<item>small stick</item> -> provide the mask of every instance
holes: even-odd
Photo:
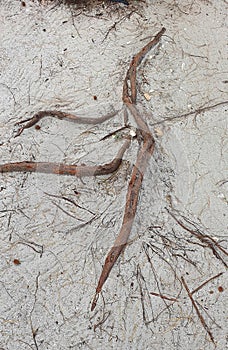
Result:
[[[217,242],[211,237],[200,232],[198,232],[188,228],[189,227],[185,226],[183,222],[176,218],[176,216],[172,213],[166,208],[166,209],[168,212],[179,225],[188,232],[190,233],[198,239],[209,248],[210,248],[215,256],[220,260],[221,260],[225,267],[227,268],[228,266],[226,262],[224,260],[219,254],[216,249],[216,248],[222,252],[224,254],[228,256],[228,252]]]
[[[72,204],[76,207],[86,211],[93,215],[95,215],[95,213],[86,208],[85,208],[78,204],[72,199],[68,198],[64,196],[50,194],[50,193],[45,192],[43,193],[51,197],[62,199]]]
[[[171,298],[160,294],[154,292],[150,292],[151,295],[161,297],[159,298],[165,299],[171,301],[176,301],[174,302],[179,301],[175,298]]]
[[[207,107],[200,107],[192,111],[184,113],[184,114],[179,115],[171,117],[164,118],[163,120],[149,124],[152,126],[154,126],[165,123],[165,122],[172,121],[178,119],[187,118],[187,117],[195,114],[195,117],[200,114],[206,111],[208,111],[215,108],[219,106],[227,105],[228,103],[228,101],[222,101],[215,104],[206,106]]]
[[[102,165],[89,166],[79,165],[68,165],[61,163],[39,162],[28,162],[30,161],[11,163],[7,163],[0,166],[0,173],[13,172],[24,172],[22,171],[30,172],[49,173],[63,175],[70,175],[78,177],[87,176],[91,176],[104,175],[112,173],[117,170],[120,165],[122,161],[122,158],[126,150],[130,145],[131,140],[127,138],[114,159],[109,163]]]
[[[209,328],[200,312],[197,305],[196,304],[192,296],[192,294],[189,289],[184,279],[184,277],[181,277],[181,280],[183,285],[186,290],[194,308],[199,318],[202,325],[208,334],[212,342],[215,343],[213,336]]]
[[[99,140],[99,141],[103,141],[119,132],[124,130],[130,127],[128,126],[130,125],[126,125],[122,127],[112,132],[111,132],[107,135],[106,135]]]
[[[27,123],[24,126],[20,128],[15,136],[16,137],[20,135],[24,130],[33,126],[41,120],[42,118],[47,117],[53,117],[57,118],[61,120],[66,119],[73,122],[83,124],[90,124],[94,125],[102,123],[110,119],[116,115],[117,115],[119,111],[114,111],[110,113],[103,116],[97,118],[85,117],[80,117],[73,114],[68,113],[59,111],[57,110],[49,110],[45,111],[41,111],[37,113],[31,118],[24,120],[21,121],[15,124],[18,125],[23,123]]]
[[[220,273],[219,273],[216,275],[212,277],[203,283],[201,285],[191,292],[191,296],[192,295],[197,292],[208,283],[214,279],[218,278],[219,277],[224,273],[222,272]]]

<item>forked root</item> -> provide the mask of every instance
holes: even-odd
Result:
[[[126,199],[125,210],[120,232],[106,258],[97,286],[95,295],[92,302],[91,311],[93,311],[96,306],[99,294],[113,267],[119,256],[126,246],[131,230],[136,212],[139,194],[144,174],[150,158],[154,150],[154,139],[146,122],[139,112],[136,106],[136,76],[137,68],[146,54],[157,44],[165,31],[165,28],[162,29],[155,37],[155,38],[144,47],[139,52],[132,60],[124,81],[122,100],[134,118],[138,128],[143,138],[143,142],[140,147],[136,162],[133,168],[131,179],[129,183]],[[130,93],[128,84],[130,80]]]
[[[106,258],[105,263],[98,282],[95,296],[93,300],[91,310],[95,308],[98,298],[100,292],[111,271],[111,270],[127,243],[135,217],[140,189],[149,160],[154,150],[154,139],[146,122],[139,112],[136,106],[137,93],[136,88],[136,80],[137,68],[146,54],[159,42],[166,29],[162,28],[156,36],[134,56],[124,79],[123,88],[122,100],[126,107],[125,114],[125,127],[127,124],[127,109],[135,120],[138,129],[142,137],[143,142],[141,143],[136,162],[133,169],[127,192],[125,209],[121,228],[120,232]],[[114,172],[119,166],[122,160],[124,153],[131,143],[128,137],[112,162],[103,165],[91,166],[67,165],[60,163],[38,162],[24,162],[8,163],[0,166],[0,172],[31,172],[52,173],[62,175],[84,176],[103,175]],[[43,118],[48,116],[71,121],[76,123],[91,124],[99,124],[115,116],[119,111],[115,111],[99,118],[84,118],[68,113],[55,110],[39,111],[30,119],[22,121],[16,124],[21,124],[25,123],[18,131],[15,137],[20,135],[24,130],[33,126]]]

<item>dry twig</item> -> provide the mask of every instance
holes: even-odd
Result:
[[[200,107],[192,111],[179,115],[171,117],[164,118],[163,120],[150,124],[151,126],[155,126],[170,121],[177,120],[181,119],[186,118],[192,115],[195,115],[194,119],[195,118],[200,114],[213,109],[219,106],[224,106],[228,104],[228,101],[222,101],[211,105],[205,106]]]
[[[202,325],[208,334],[212,342],[215,343],[213,336],[209,328],[200,312],[196,303],[193,298],[188,286],[185,281],[183,277],[181,277],[181,280],[183,285],[186,290],[189,297],[196,312],[199,318]]]
[[[165,299],[169,301],[172,301],[177,302],[178,300],[178,299],[165,296],[161,294],[153,292],[150,292],[151,295],[159,297],[163,299]]]
[[[228,256],[228,252],[214,239],[210,236],[203,233],[198,229],[196,230],[188,228],[185,224],[172,213],[166,208],[166,209],[171,216],[184,230],[188,232],[203,243],[204,248],[205,246],[211,249],[216,258],[220,260],[227,269],[228,266],[227,264],[221,255],[221,253],[222,253],[227,256]]]
[[[191,292],[192,295],[197,292],[201,289],[208,283],[213,280],[219,277],[224,273],[222,272],[219,273],[214,276],[210,278],[204,282],[199,286]]]

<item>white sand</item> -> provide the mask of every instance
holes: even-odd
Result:
[[[6,350],[128,349],[191,350],[209,350],[214,348],[187,295],[176,278],[184,277],[191,291],[218,272],[226,272],[223,264],[209,250],[192,243],[200,242],[194,239],[174,221],[165,209],[177,210],[225,247],[227,234],[227,128],[226,103],[199,114],[180,118],[176,117],[203,107],[215,105],[226,100],[227,69],[226,64],[226,1],[170,1],[147,1],[147,6],[118,23],[121,18],[133,10],[129,7],[114,5],[118,12],[97,8],[90,14],[72,17],[71,11],[63,7],[43,6],[28,0],[24,8],[15,0],[0,1],[0,146],[1,162],[28,160],[94,164],[106,162],[113,158],[122,143],[111,138],[102,142],[97,142],[104,136],[123,125],[121,114],[109,122],[94,127],[69,123],[48,117],[40,122],[41,130],[30,129],[14,140],[15,122],[29,117],[39,110],[58,109],[95,117],[121,107],[122,82],[131,58],[164,26],[167,30],[159,47],[149,53],[138,70],[138,104],[156,138],[156,149],[144,180],[130,244],[110,274],[94,312],[90,312],[91,302],[106,254],[119,231],[128,181],[137,153],[136,140],[124,157],[123,167],[112,178],[79,179],[38,174],[0,174],[0,225],[1,229],[0,302],[0,348]],[[206,285],[194,296],[220,350],[226,349],[227,279],[224,274]],[[168,311],[163,299],[150,295],[150,291],[179,299]],[[59,198],[49,196],[45,193],[72,198],[87,210],[82,210]],[[95,219],[83,228],[77,228],[82,222],[76,218],[88,221],[94,216],[88,210],[96,213]],[[20,259],[21,265],[14,265],[13,259]],[[224,292],[217,291],[220,285],[224,288]]]

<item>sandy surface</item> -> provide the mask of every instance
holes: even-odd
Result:
[[[224,263],[226,256],[223,252],[220,260],[188,232],[178,225],[168,212],[184,216],[183,222],[191,229],[199,229],[226,248],[228,187],[227,156],[226,47],[226,1],[187,0],[181,1],[148,1],[139,9],[129,6],[96,7],[91,13],[73,13],[66,7],[41,6],[36,2],[26,1],[26,7],[21,6],[19,0],[0,1],[0,145],[1,163],[26,160],[92,164],[104,163],[111,160],[122,144],[121,137],[98,142],[104,136],[123,125],[121,94],[123,79],[131,58],[164,26],[167,30],[159,46],[148,54],[138,70],[138,104],[156,139],[156,148],[144,180],[130,243],[111,273],[94,312],[90,311],[91,303],[105,256],[120,228],[127,185],[137,153],[137,141],[133,142],[119,171],[111,177],[77,179],[65,176],[17,173],[0,175],[0,225],[1,229],[0,298],[0,348],[5,350],[130,349],[209,350],[215,347],[199,319],[185,290],[179,280],[183,276],[191,291],[218,273],[224,273],[208,283],[193,295],[219,350],[227,347],[227,279]],[[120,114],[108,122],[97,126],[76,125],[48,117],[40,122],[41,130],[31,128],[15,139],[15,122],[28,118],[38,110],[57,109],[95,117],[119,108]],[[161,299],[150,292],[177,299],[177,302]],[[61,195],[74,200],[82,209],[65,201]],[[200,113],[192,113],[207,106],[215,106]],[[91,223],[81,227],[87,220]]]

